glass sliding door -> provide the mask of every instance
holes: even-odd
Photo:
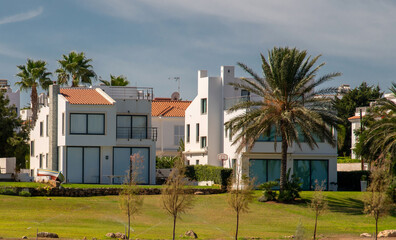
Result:
[[[129,173],[130,159],[131,152],[130,148],[113,148],[114,154],[113,161],[113,175],[116,176],[125,176],[123,177],[114,178],[114,183],[118,184],[123,183],[125,177],[127,177]]]
[[[132,155],[135,154],[136,154],[140,157],[139,158],[134,164],[136,164],[133,169],[138,172],[137,175],[137,182],[140,183],[149,183],[149,148],[132,148]]]
[[[83,159],[84,165],[84,183],[99,183],[100,177],[100,148],[98,147],[84,147]]]
[[[276,159],[250,159],[249,176],[251,179],[255,179],[255,185],[259,185],[266,182],[271,181],[277,181],[280,177],[280,160]]]
[[[83,148],[81,147],[68,147],[67,150],[67,169],[66,173],[67,177],[67,182],[72,183],[82,183],[83,181],[82,174],[83,176]]]
[[[133,169],[134,170],[138,171],[138,183],[147,184],[149,183],[149,175],[150,163],[149,165],[150,159],[149,148],[141,147],[132,148],[128,147],[114,147],[113,150],[113,176],[119,176],[118,178],[114,178],[114,183],[122,183],[123,179],[128,178],[129,174],[130,162],[130,156],[134,154],[139,154],[139,158],[133,163],[136,164]]]
[[[297,159],[299,160],[294,160],[294,172],[300,179],[303,184],[302,186],[303,190],[314,190],[317,184],[324,187],[324,191],[328,189],[328,160],[303,160]]]

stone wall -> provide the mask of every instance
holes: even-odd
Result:
[[[86,188],[82,189],[76,188],[22,188],[18,187],[16,188],[12,188],[16,190],[16,194],[18,195],[20,191],[29,191],[32,196],[53,196],[74,197],[82,197],[99,196],[114,195],[118,195],[122,188]],[[192,194],[206,195],[211,194],[217,194],[224,193],[227,191],[222,189],[212,189],[208,188],[200,189],[193,188],[195,189],[186,189],[187,193]],[[140,194],[145,195],[158,195],[162,193],[160,188],[140,188]]]

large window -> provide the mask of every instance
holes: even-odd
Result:
[[[113,147],[113,175],[122,176],[127,177],[129,173],[131,161],[131,155],[138,154],[135,156],[139,156],[139,158],[136,158],[135,161],[132,161],[133,166],[133,170],[136,171],[137,181],[139,183],[145,184],[149,184],[150,180],[149,176],[150,168],[150,148],[140,147],[132,147],[134,148],[126,147]],[[113,183],[121,183],[125,180],[122,177],[117,179],[113,179]]]
[[[314,190],[316,185],[316,184],[324,186],[326,191],[328,188],[328,160],[294,160],[294,172],[300,179],[303,184],[302,185],[303,190]]]
[[[186,131],[187,133],[186,142],[189,143],[190,141],[190,124],[187,124],[186,129],[187,127]]]
[[[71,183],[99,183],[100,179],[100,147],[67,147],[67,164],[66,162],[67,169],[66,173],[67,181]]]
[[[143,115],[118,115],[117,118],[117,138],[132,139],[147,139],[148,132],[147,125],[147,116]]]
[[[201,100],[201,114],[206,114],[207,112],[207,100],[208,99],[204,98],[202,99]]]
[[[281,161],[277,159],[250,159],[249,177],[253,179],[254,178],[257,185],[270,181],[275,181],[280,178],[280,169]]]
[[[83,114],[71,113],[70,116],[70,134],[78,134],[99,135],[104,135],[105,131],[105,115],[103,114]]]
[[[205,148],[207,145],[207,141],[206,143],[207,138],[205,137],[201,137],[201,148]]]
[[[180,140],[184,138],[184,126],[182,125],[180,126],[174,126],[174,145],[179,145],[180,141]]]
[[[196,142],[199,142],[199,135],[200,137],[199,133],[200,135],[199,130],[199,123],[197,123],[196,126]]]

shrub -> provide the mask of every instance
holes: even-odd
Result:
[[[21,190],[18,195],[20,196],[29,197],[31,196],[31,192],[30,194],[29,190],[24,190],[26,189],[22,190]]]
[[[290,173],[291,169],[288,169],[288,171],[286,175],[286,181],[284,189],[280,193],[277,199],[281,202],[291,202],[300,197],[299,192],[303,191],[301,187],[302,183],[300,182],[300,178],[293,174],[290,177]]]
[[[259,199],[260,202],[272,201],[276,199],[277,195],[277,192],[272,188],[279,186],[279,182],[275,181],[270,181],[264,183],[257,187],[260,189],[264,189],[263,194]]]
[[[232,169],[231,169],[220,167],[205,165],[189,165],[191,166],[186,166],[186,172],[185,174],[189,179],[197,181],[212,181],[216,184],[220,184],[222,187],[226,187],[232,174]]]
[[[175,159],[177,158],[173,157],[156,157],[156,169],[172,168],[174,167]]]
[[[17,195],[17,193],[16,189],[12,188],[0,188],[0,194],[3,195]]]
[[[365,175],[367,179],[368,177],[369,179],[370,173],[369,171],[351,171],[349,172],[339,172],[337,173],[338,189],[340,191],[360,191],[360,182],[362,178],[363,175]]]

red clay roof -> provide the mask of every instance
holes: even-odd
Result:
[[[185,115],[185,111],[189,105],[190,105],[191,101],[182,101],[178,100],[176,101],[172,101],[168,99],[165,100],[156,98],[156,99],[152,101],[152,116],[176,117],[184,117]]]
[[[76,88],[62,88],[61,87],[60,92],[67,100],[70,104],[91,105],[112,105],[112,103],[99,93],[96,89]]]
[[[351,116],[353,117],[349,117],[348,120],[359,119],[360,119],[360,116]]]

